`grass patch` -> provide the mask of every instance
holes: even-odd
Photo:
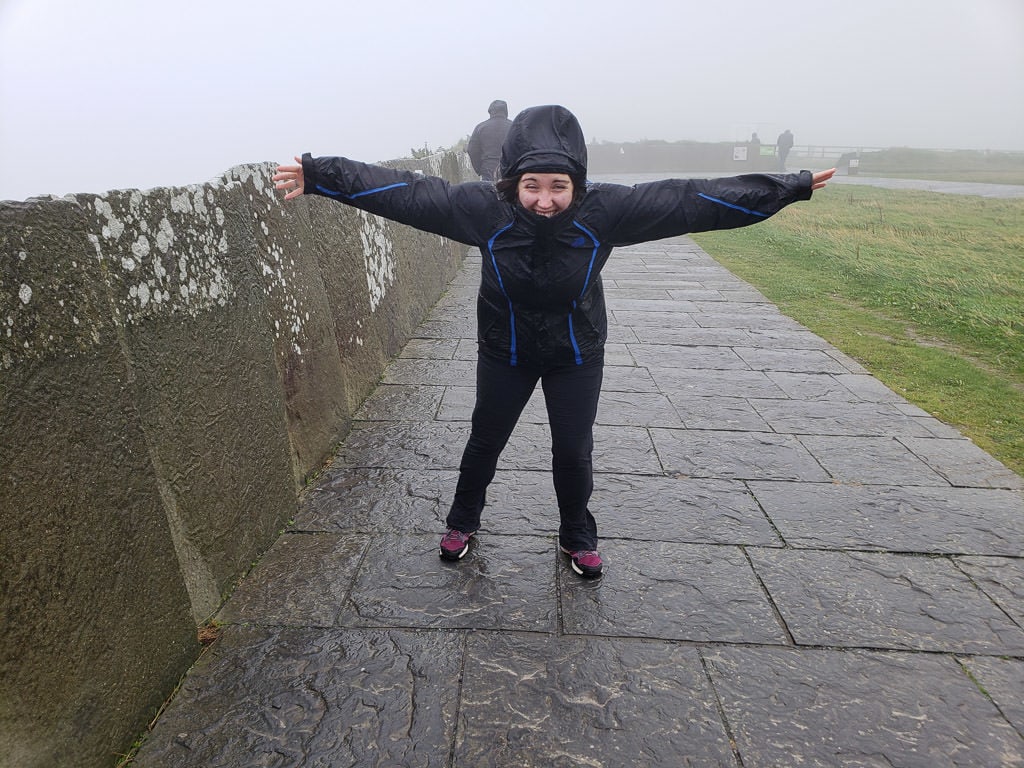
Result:
[[[748,228],[695,235],[693,239],[732,272],[758,288],[783,311],[861,363],[889,387],[943,421],[953,425],[1020,475],[1024,470],[1024,201],[834,185],[815,194],[813,201],[792,206],[766,222]]]

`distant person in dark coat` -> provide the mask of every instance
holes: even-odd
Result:
[[[468,142],[467,151],[473,168],[483,181],[495,182],[503,143],[512,123],[508,118],[508,110],[506,102],[502,100],[495,100],[488,107],[489,119],[476,126]]]
[[[778,170],[785,171],[786,167],[786,160],[794,142],[794,137],[790,130],[786,129],[778,138],[776,143],[778,162]]]

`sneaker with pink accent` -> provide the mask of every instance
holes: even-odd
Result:
[[[475,533],[465,533],[451,527],[441,539],[439,553],[440,557],[445,560],[454,561],[461,559],[468,552],[470,539]]]
[[[560,545],[560,550],[564,553],[569,556],[572,569],[578,574],[587,578],[594,578],[599,577],[602,573],[603,563],[599,554],[596,550],[570,550]]]

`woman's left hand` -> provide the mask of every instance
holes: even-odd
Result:
[[[278,165],[277,172],[271,179],[275,182],[275,188],[279,190],[287,190],[283,200],[290,200],[304,193],[304,175],[300,157],[297,156],[294,158],[298,165]]]
[[[812,190],[817,190],[825,187],[827,183],[834,175],[836,171],[836,168],[832,168],[827,170],[814,173],[812,177]]]

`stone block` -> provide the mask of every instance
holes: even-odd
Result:
[[[899,765],[908,768],[933,768],[937,766],[1018,766],[1024,763],[1024,750],[1020,737],[950,657],[921,654],[759,648],[721,648],[702,651],[744,765],[773,766]]]
[[[458,702],[458,680],[463,654],[463,639],[449,633],[228,627],[217,646],[201,658],[131,763],[138,768],[195,768],[199,766],[369,765],[444,768],[448,765]]]
[[[794,550],[751,548],[747,550],[758,573],[795,640],[800,645],[879,648],[973,654],[1024,654],[1024,630],[1008,618],[950,559],[900,554]]]
[[[482,633],[469,637],[454,765],[463,768],[488,765],[527,768],[568,768],[585,765],[625,768],[676,768],[681,765],[736,766],[729,739],[716,708],[714,695],[694,649],[677,646],[547,636]]]

